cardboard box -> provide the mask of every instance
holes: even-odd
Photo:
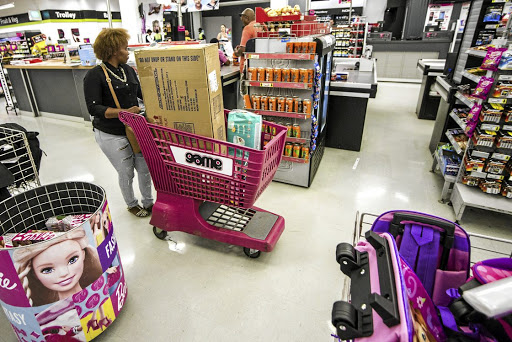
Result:
[[[217,44],[201,44],[195,45],[170,46],[163,48],[148,48],[135,51],[135,57],[147,114],[159,124],[172,128],[220,140],[226,141],[226,134],[219,58]]]

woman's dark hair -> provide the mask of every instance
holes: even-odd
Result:
[[[153,31],[149,29],[146,31],[147,34],[151,34],[152,32]]]
[[[212,38],[210,41],[210,43],[219,43],[219,40],[216,38]]]

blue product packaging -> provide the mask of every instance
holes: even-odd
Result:
[[[227,133],[228,142],[243,146],[257,149],[261,149],[261,140],[262,120],[261,116],[245,110],[235,109],[228,114]]]

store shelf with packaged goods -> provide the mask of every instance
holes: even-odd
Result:
[[[487,100],[488,103],[495,104],[499,104],[508,105],[512,104],[512,98],[497,98],[489,97]]]
[[[462,74],[462,76],[471,80],[476,83],[478,83],[480,80],[482,76],[478,76],[468,72],[469,71],[464,71]]]
[[[483,58],[486,56],[487,52],[486,50],[481,50],[469,49],[465,51],[471,56]]]
[[[466,129],[466,123],[464,123],[460,117],[455,114],[456,113],[451,112],[450,115],[459,126],[461,128],[464,130]]]
[[[442,175],[445,181],[452,183],[455,183],[457,179],[457,177],[452,175],[448,175],[442,172],[445,170],[445,167],[443,159],[439,156],[438,150],[437,149],[434,153],[434,155],[436,159],[440,169]]]
[[[310,140],[311,139],[306,138],[288,137],[286,137],[286,142],[295,143],[303,144],[307,144]]]
[[[311,141],[309,140],[311,139],[307,138],[287,137],[289,136],[286,137],[286,142],[292,143],[307,144]],[[271,140],[272,136],[270,134],[266,133],[264,137],[266,141],[267,140]]]
[[[276,59],[293,60],[314,60],[315,56],[315,54],[309,53],[246,53],[245,58],[248,59],[268,59],[272,60]]]
[[[449,141],[452,145],[457,154],[461,154],[464,152],[453,136],[449,129],[445,133],[445,134]]]
[[[275,88],[299,89],[312,89],[312,85],[307,83],[289,82],[276,82],[254,81],[249,81],[245,80],[243,85],[254,87]]]
[[[282,161],[286,161],[296,163],[302,163],[304,164],[309,163],[309,159],[300,158],[296,158],[282,155]]]
[[[458,91],[457,93],[456,91],[455,97],[465,104],[467,106],[471,108],[473,105],[474,103],[475,102],[463,94]]]
[[[250,109],[248,110],[252,111],[257,114],[264,116],[271,116],[287,118],[302,119],[307,119],[311,118],[311,114],[298,113],[292,112],[282,112],[274,111],[258,110]]]
[[[297,21],[301,19],[301,15],[293,15],[273,16],[268,16],[264,9],[260,7],[256,7],[255,10],[255,19],[257,23],[275,22],[288,21]]]

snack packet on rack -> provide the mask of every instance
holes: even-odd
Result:
[[[475,102],[469,112],[467,116],[467,122],[478,122],[478,121],[482,107],[482,104]]]
[[[512,51],[508,50],[504,52],[499,63],[498,68],[498,69],[503,70],[512,70]]]
[[[504,48],[489,48],[480,68],[486,70],[496,71],[497,69],[503,53],[508,49]]]
[[[485,99],[490,90],[491,89],[494,82],[494,78],[490,77],[481,77],[476,87],[473,91],[472,96],[482,99]]]
[[[91,214],[81,214],[77,215],[66,215],[68,216],[62,215],[53,217],[47,220],[46,224],[45,224],[48,230],[56,232],[65,232],[81,225],[93,215]]]

